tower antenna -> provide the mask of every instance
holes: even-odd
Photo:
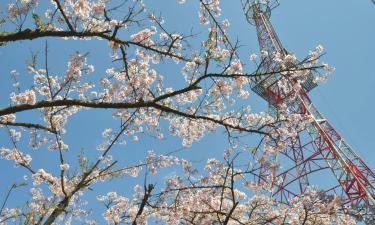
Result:
[[[262,53],[262,61],[259,72],[264,75],[253,79],[252,90],[264,99],[276,113],[281,110],[282,104],[287,107],[288,114],[306,116],[313,119],[305,127],[299,130],[296,138],[290,138],[286,146],[278,154],[278,163],[282,164],[282,167],[261,164],[258,170],[258,182],[270,181],[274,187],[273,196],[280,202],[288,204],[291,198],[305,194],[313,182],[331,174],[332,179],[322,183],[321,192],[328,199],[333,196],[340,196],[343,209],[350,207],[356,214],[360,216],[367,225],[375,225],[375,174],[365,162],[333,127],[314,105],[307,93],[317,86],[312,73],[306,74],[306,79],[300,81],[302,88],[297,91],[293,88],[280,88],[281,83],[291,87],[298,82],[297,78],[292,78],[288,72],[281,74],[274,71],[280,71],[280,64],[273,59],[272,55],[278,54],[283,58],[289,53],[283,47],[270,21],[271,11],[279,5],[278,0],[241,0],[243,10],[248,22],[256,27],[259,46]],[[275,154],[269,153],[262,153],[271,160],[276,160]],[[270,176],[276,179],[270,180]],[[276,180],[282,181],[276,184]]]

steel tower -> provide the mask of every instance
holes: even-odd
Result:
[[[291,86],[297,82],[296,78],[288,77],[288,73],[272,73],[280,70],[279,65],[273,60],[272,55],[276,53],[285,56],[289,53],[282,46],[269,20],[272,10],[279,5],[278,0],[241,0],[244,12],[249,23],[256,26],[258,39],[261,52],[269,54],[262,54],[262,61],[260,71],[268,75],[252,79],[252,90],[268,102],[271,109],[277,113],[281,104],[287,102],[287,111],[291,114],[300,114],[312,117],[312,122],[298,132],[298,136],[288,143],[286,147],[276,156],[271,154],[268,158],[277,157],[278,166],[267,164],[261,165],[258,171],[258,181],[272,183],[274,188],[273,195],[278,201],[288,204],[291,197],[302,195],[311,187],[318,178],[321,182],[323,176],[327,181],[322,188],[322,196],[329,198],[335,195],[339,196],[344,210],[353,210],[367,225],[375,225],[375,174],[357,154],[313,104],[307,93],[317,86],[311,73],[307,74],[307,78],[301,82],[302,90],[297,93],[294,89],[284,90],[280,89],[278,82],[286,82]],[[292,101],[287,101],[290,96],[294,96]]]

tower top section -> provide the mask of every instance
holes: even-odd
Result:
[[[253,25],[255,25],[255,14],[260,13],[267,17],[269,19],[271,15],[271,11],[278,6],[279,6],[279,0],[241,0],[243,10],[248,22]]]

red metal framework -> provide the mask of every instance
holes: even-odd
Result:
[[[278,200],[287,204],[292,197],[303,194],[317,180],[321,183],[322,178],[327,178],[325,184],[319,186],[323,196],[328,197],[336,195],[341,197],[342,206],[349,206],[359,214],[367,225],[375,225],[375,174],[355,152],[313,104],[307,93],[316,86],[312,74],[308,74],[306,79],[302,82],[302,90],[297,93],[292,89],[287,93],[279,88],[278,82],[282,79],[286,80],[291,86],[297,81],[284,74],[277,73],[267,75],[253,80],[252,90],[268,102],[273,110],[277,112],[281,103],[286,101],[289,96],[294,96],[293,101],[287,101],[287,111],[291,114],[298,114],[314,118],[302,130],[298,131],[297,137],[291,139],[283,150],[278,155],[272,154],[267,156],[276,163],[269,163],[261,166],[259,173],[260,180],[270,180],[275,190],[273,194]],[[289,53],[282,46],[269,20],[272,8],[278,6],[278,0],[242,0],[243,8],[248,21],[256,27],[262,58],[261,72],[269,73],[278,70],[279,65],[272,58],[272,54],[277,53],[283,56]],[[327,169],[335,176],[329,176]]]

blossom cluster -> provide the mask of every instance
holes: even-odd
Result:
[[[16,4],[12,3],[8,5],[8,14],[10,19],[15,20],[17,17],[22,16],[26,16],[29,10],[38,6],[38,0],[17,0],[17,2]]]
[[[11,150],[3,147],[1,148],[0,149],[0,158],[3,159],[14,161],[16,164],[17,165],[25,165],[25,166],[29,165],[32,159],[30,155],[28,154],[24,155],[22,152],[17,149],[15,149]]]

